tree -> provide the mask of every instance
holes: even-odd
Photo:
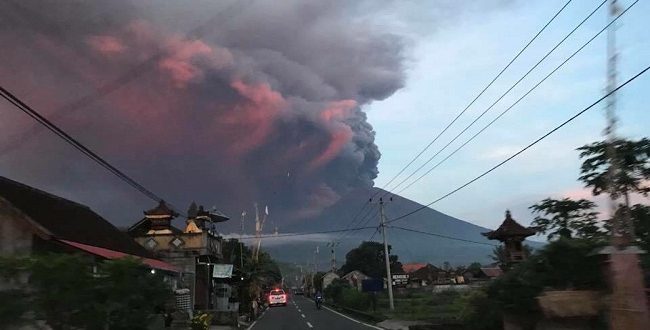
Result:
[[[599,238],[604,235],[597,224],[597,218],[598,212],[594,211],[595,203],[585,199],[581,199],[576,201],[566,198],[560,200],[547,198],[540,202],[529,207],[537,215],[533,221],[533,225],[537,226],[542,233],[548,233],[549,240],[559,237],[568,238],[575,236],[583,238]]]
[[[618,230],[629,235],[633,234],[634,230],[629,230],[633,223],[630,207],[629,195],[635,193],[647,196],[650,190],[650,139],[644,138],[636,141],[620,139],[615,140],[611,147],[615,153],[614,162],[608,152],[610,145],[607,141],[594,143],[578,148],[580,152],[580,158],[584,159],[581,168],[581,175],[579,179],[584,182],[586,186],[592,188],[593,194],[598,195],[604,192],[610,192],[614,199],[624,197],[624,204],[619,206],[621,212],[617,211],[615,215],[621,225]],[[613,164],[617,164],[615,172],[614,169]]]
[[[371,277],[378,278],[385,277],[386,275],[384,252],[383,244],[378,242],[362,242],[358,247],[349,251],[346,255],[346,262],[341,268],[341,273],[347,273],[354,270],[357,270]],[[394,255],[389,256],[391,271],[402,270],[401,264],[398,260],[398,256]],[[390,254],[391,246],[387,246]]]
[[[495,247],[494,247],[492,251],[491,259],[497,263],[500,266],[508,264],[509,260],[504,246],[503,245],[499,245]]]
[[[638,141],[630,140],[618,139],[614,141],[613,146],[618,164],[618,171],[613,181],[613,193],[618,197],[631,193],[639,193],[647,196],[650,191],[650,186],[647,184],[650,179],[650,139],[644,138]],[[607,141],[602,141],[579,147],[580,157],[583,161],[581,168],[581,176],[578,178],[585,183],[586,187],[592,188],[593,194],[598,195],[609,190],[609,181],[608,174],[611,168],[612,163],[607,151],[609,145]]]
[[[481,264],[477,262],[473,262],[468,266],[466,270],[472,273],[473,274],[477,274],[479,273],[482,266]]]
[[[122,259],[94,264],[92,258],[77,255],[56,254],[27,258],[3,258],[0,262],[1,269],[0,278],[15,285],[12,293],[18,300],[3,300],[0,311],[5,312],[13,309],[16,313],[13,318],[20,319],[25,312],[31,311],[37,319],[45,320],[52,329],[102,329],[106,328],[118,330],[125,329],[146,329],[150,322],[150,316],[160,312],[171,295],[171,291],[164,282],[160,273],[152,274],[149,269],[133,259]],[[28,274],[29,282],[19,281]],[[96,272],[92,271],[95,265]]]

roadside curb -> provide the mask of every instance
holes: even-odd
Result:
[[[268,306],[266,306],[266,307],[255,321],[252,322],[250,326],[245,329],[248,330],[249,330],[253,328],[256,324],[265,314],[270,307]]]

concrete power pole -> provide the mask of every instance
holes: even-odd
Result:
[[[239,239],[240,247],[240,270],[242,273],[243,275],[243,242],[242,240],[244,232],[244,219],[246,215],[247,214],[245,210],[241,212],[241,221],[240,240]]]
[[[624,212],[616,212],[620,204],[616,201],[620,193],[616,191],[615,182],[620,170],[621,170],[615,145],[617,139],[615,131],[616,127],[616,95],[612,93],[617,86],[617,57],[615,33],[617,24],[610,24],[607,33],[607,92],[611,93],[607,99],[606,111],[607,125],[605,131],[607,143],[607,157],[611,163],[608,175],[611,213],[612,211],[612,229],[611,248],[606,252],[609,256],[612,293],[610,305],[610,329],[636,330],[647,329],[648,321],[648,312],[642,273],[639,264],[638,253],[642,252],[632,243],[633,227],[629,212],[629,196],[625,195]],[[609,20],[614,20],[618,13],[618,8],[615,0],[609,0]]]
[[[380,211],[380,225],[382,232],[384,249],[385,259],[387,278],[387,285],[388,289],[389,301],[390,310],[393,311],[395,309],[394,304],[393,292],[392,283],[392,277],[390,267],[389,253],[388,249],[386,229],[385,221],[384,202],[382,197],[379,201]]]
[[[331,259],[331,271],[334,272],[335,272],[337,268],[336,265],[336,251],[335,253],[336,246],[340,243],[338,242],[333,241],[329,243],[328,242],[328,247],[330,247]]]

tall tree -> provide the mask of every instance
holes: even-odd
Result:
[[[618,168],[617,174],[613,179],[615,197],[620,197],[626,194],[633,193],[639,193],[647,196],[650,191],[650,186],[648,183],[650,179],[650,139],[644,138],[636,141],[620,139],[616,140],[613,147],[615,151]],[[592,188],[593,194],[598,195],[609,190],[609,181],[608,174],[613,163],[609,158],[607,150],[609,145],[606,141],[602,141],[583,146],[577,149],[580,153],[580,157],[583,161],[581,168],[581,176],[578,178],[585,183],[586,187]]]
[[[584,199],[576,200],[565,198],[560,200],[547,198],[540,202],[529,207],[537,215],[533,221],[533,225],[537,226],[542,233],[548,233],[548,240],[558,237],[569,238],[575,236],[583,238],[601,238],[604,234],[597,223],[597,218],[598,212],[594,211],[596,205],[592,202]]]
[[[630,194],[637,193],[647,197],[650,192],[650,139],[644,138],[638,140],[632,140],[618,139],[614,141],[612,147],[615,153],[614,162],[608,152],[610,146],[608,142],[597,142],[578,148],[583,163],[581,167],[581,175],[579,179],[584,182],[586,186],[592,188],[593,194],[598,195],[604,192],[610,192],[615,199],[623,197],[625,202],[618,208],[623,208],[621,212],[617,211],[618,219],[622,219],[618,231],[627,232],[630,236],[635,232],[629,227],[634,226],[630,206]]]
[[[357,270],[371,277],[382,277],[386,276],[384,253],[384,248],[382,243],[376,242],[366,242],[361,243],[358,247],[349,251],[346,255],[346,262],[341,268],[341,273],[347,273],[354,270]],[[396,271],[401,269],[401,264],[398,260],[398,256],[394,255],[389,255],[391,270]],[[388,246],[389,254],[392,246]]]

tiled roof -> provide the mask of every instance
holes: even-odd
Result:
[[[509,237],[523,236],[524,237],[535,235],[537,231],[535,228],[525,227],[516,222],[512,217],[510,211],[506,211],[506,217],[502,224],[496,230],[484,233],[481,234],[485,236],[489,239],[494,239],[498,240]]]
[[[426,266],[428,264],[424,263],[407,263],[409,264],[404,264],[402,265],[402,269],[407,273],[411,273],[420,269]]]
[[[6,200],[52,234],[55,238],[67,240],[118,251],[133,255],[151,257],[150,253],[138,244],[125,233],[124,233],[86,206],[0,176],[0,196]]]
[[[491,267],[489,268],[481,268],[480,270],[488,277],[492,278],[497,277],[502,275],[503,273],[502,269],[501,269],[497,267]]]

